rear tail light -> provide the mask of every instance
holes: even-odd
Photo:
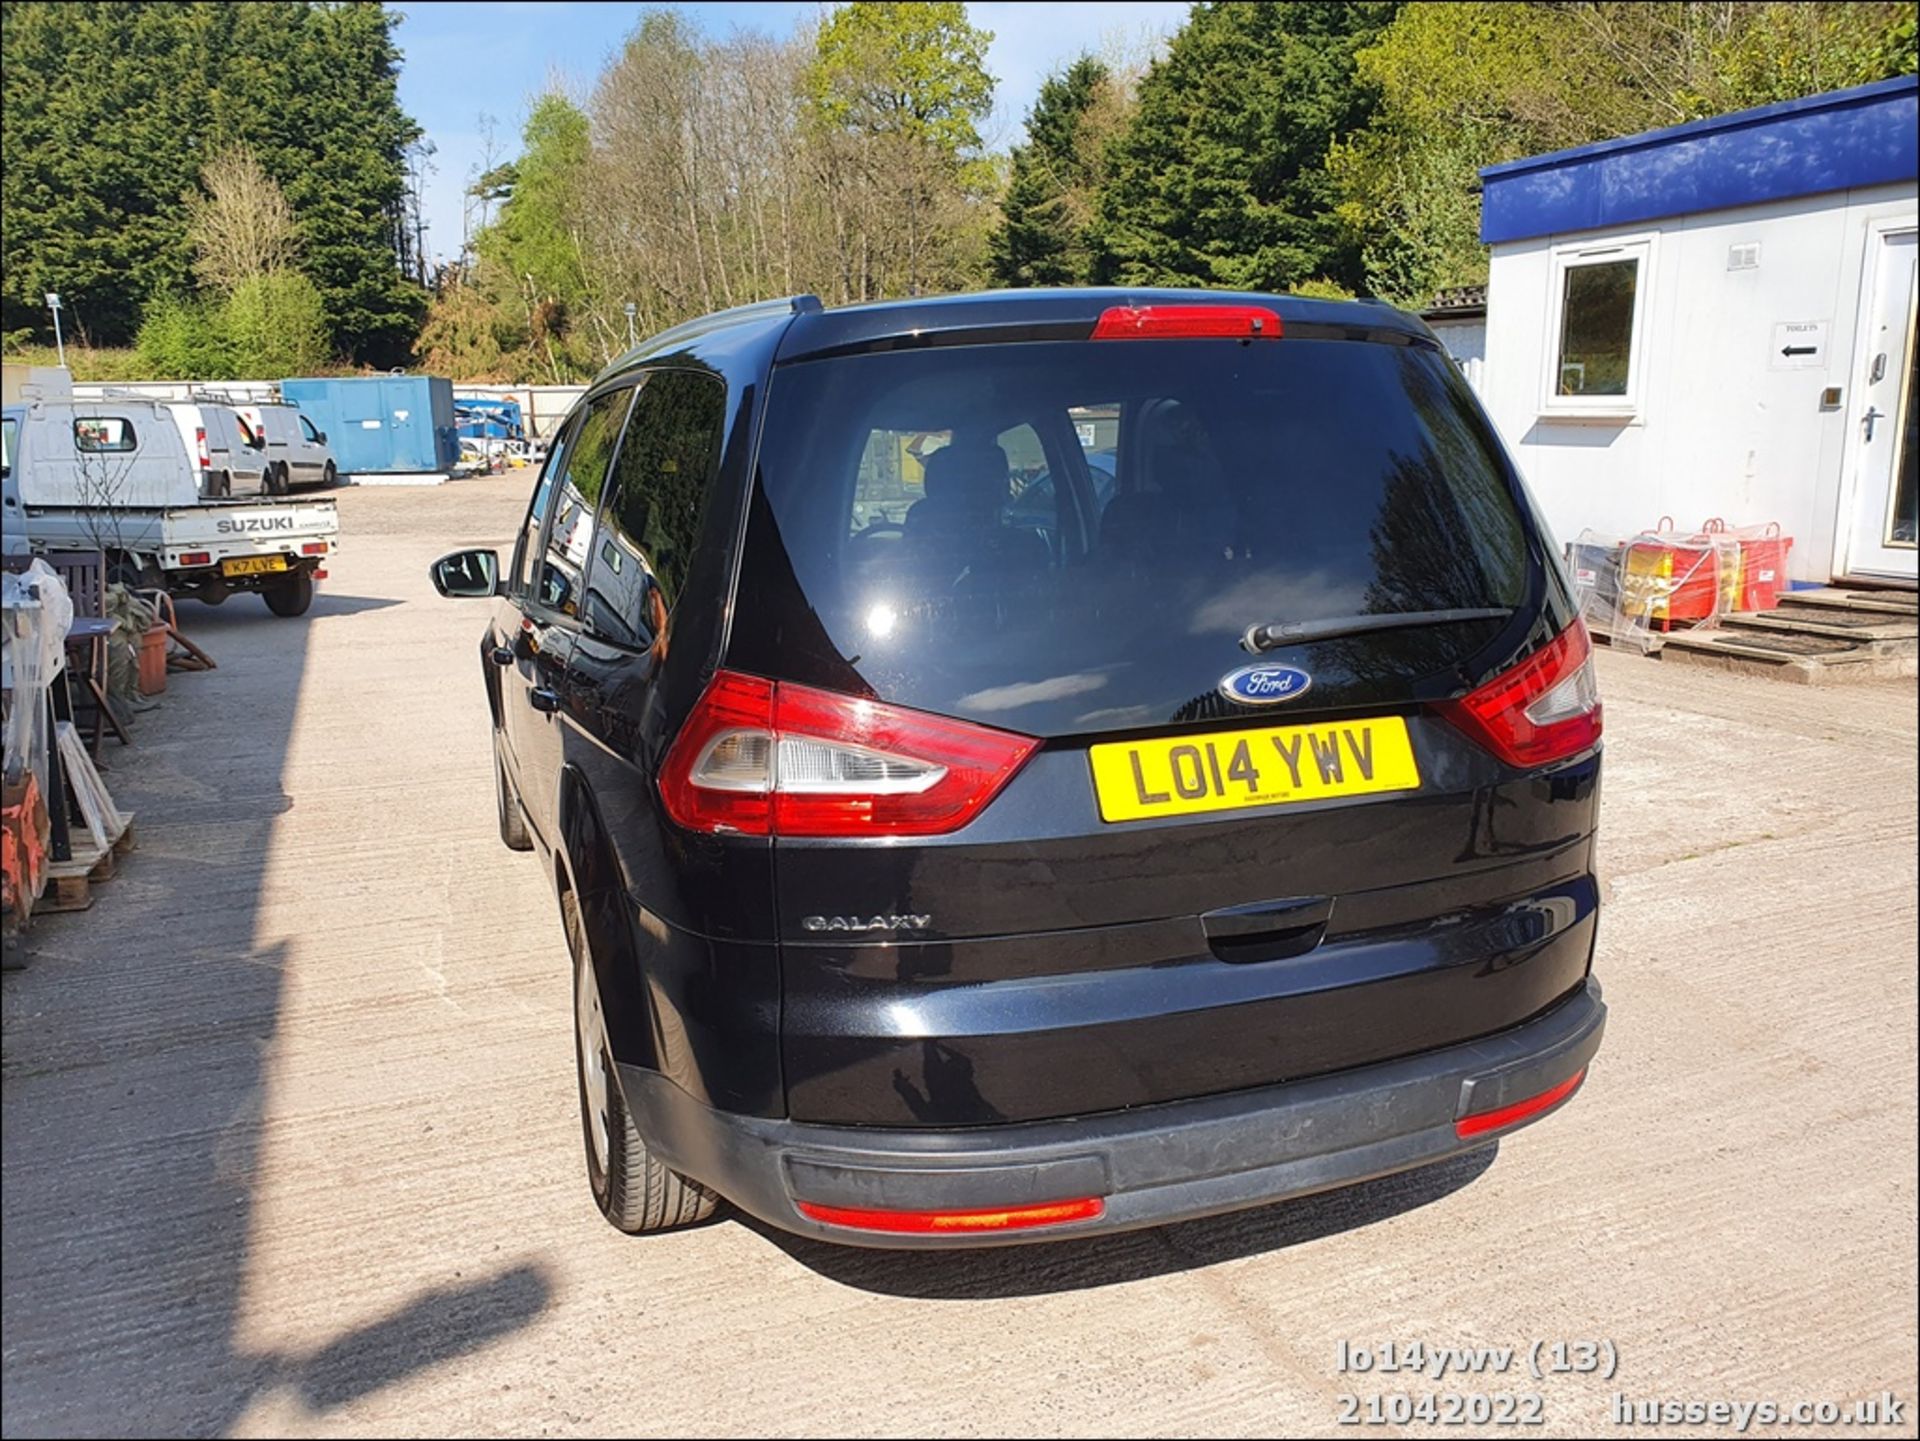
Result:
[[[989,1210],[953,1211],[900,1211],[834,1207],[803,1201],[795,1203],[802,1215],[818,1222],[852,1229],[899,1234],[977,1234],[1024,1229],[1097,1219],[1105,1213],[1101,1198],[1084,1198]]]
[[[179,564],[184,567],[204,566],[211,563],[211,555],[207,552],[189,552],[180,554]]]
[[[302,543],[301,552],[306,555],[323,555],[327,553],[328,545],[323,541]]]
[[[1457,1136],[1464,1139],[1508,1128],[1538,1116],[1571,1096],[1584,1080],[1585,1068],[1546,1091],[1495,1110],[1459,1118],[1455,1124]]]
[[[1281,339],[1283,332],[1281,316],[1269,307],[1246,305],[1153,305],[1141,307],[1123,306],[1107,308],[1101,315],[1092,333],[1091,339],[1180,338]]]
[[[195,441],[199,467],[204,471],[210,469],[211,463],[207,440],[207,434],[205,428],[195,428]]]
[[[787,836],[932,835],[963,827],[988,804],[1040,743],[1035,739],[863,699],[721,670],[715,675],[668,752],[659,780],[663,802],[674,821],[688,830]]]
[[[1597,744],[1602,734],[1602,711],[1591,659],[1591,644],[1584,623],[1577,621],[1548,645],[1464,697],[1441,703],[1440,710],[1454,725],[1502,759],[1516,766],[1532,767],[1573,756]]]

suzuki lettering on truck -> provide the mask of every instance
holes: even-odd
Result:
[[[1571,1102],[1599,1050],[1607,1012],[1591,970],[1600,898],[1593,868],[1603,725],[1588,645],[1552,543],[1481,408],[1424,324],[1381,305],[1183,291],[1032,290],[826,309],[810,296],[727,311],[653,338],[598,378],[557,433],[510,552],[463,550],[434,563],[435,586],[492,607],[479,643],[502,841],[540,854],[572,963],[576,1088],[589,1190],[610,1223],[637,1233],[697,1222],[724,1205],[801,1235],[878,1247],[962,1246],[1087,1236],[1266,1204],[1442,1159],[1506,1136]]]

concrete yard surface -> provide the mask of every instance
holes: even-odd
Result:
[[[1541,1435],[1648,1433],[1615,1424],[1614,1400],[1849,1402],[1891,1391],[1907,1409],[1892,1427],[1792,1426],[1792,1434],[1916,1434],[1916,692],[1912,681],[1817,691],[1606,653],[1605,909],[1597,965],[1612,1017],[1583,1095],[1540,1125],[1462,1160],[1319,1198],[1109,1239],[958,1255],[841,1250],[728,1218],[685,1233],[627,1239],[599,1219],[584,1180],[572,1063],[568,969],[553,896],[533,861],[498,844],[478,646],[483,607],[435,597],[426,564],[463,543],[510,543],[533,479],[522,472],[429,488],[340,491],[343,546],[308,618],[277,620],[252,596],[181,613],[220,669],[175,677],[126,750],[108,742],[106,781],[138,818],[139,844],[87,913],[42,917],[23,940],[28,969],[4,976],[4,1429],[6,1436],[155,1434],[1319,1434],[1334,1430],[1346,1395],[1392,1421],[1396,1397],[1540,1396]],[[1336,1370],[1340,1350],[1399,1343],[1516,1349],[1511,1369],[1440,1377]],[[1534,1342],[1609,1345],[1615,1374],[1529,1374]]]

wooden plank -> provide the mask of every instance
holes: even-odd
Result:
[[[58,739],[68,791],[78,803],[96,846],[103,849],[114,843],[125,828],[125,819],[115,805],[74,725],[63,721],[58,725]]]

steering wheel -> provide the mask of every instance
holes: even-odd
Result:
[[[851,535],[850,541],[862,541],[881,534],[904,534],[905,526],[901,523],[876,521]]]

